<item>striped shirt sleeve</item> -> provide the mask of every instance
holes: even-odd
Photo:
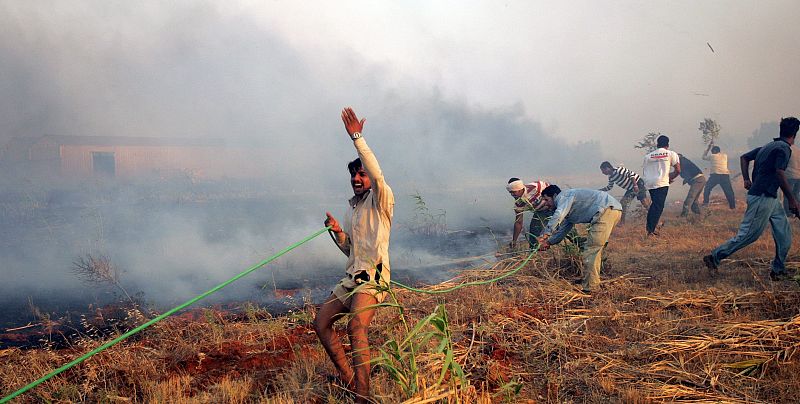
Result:
[[[608,191],[612,189],[615,184],[626,190],[633,190],[634,186],[639,180],[640,178],[638,174],[621,166],[615,169],[611,175],[609,175],[609,182],[607,186],[599,190],[604,191]]]
[[[613,187],[615,183],[613,179],[612,178],[613,174],[611,175],[609,175],[609,180],[607,186],[604,187],[599,189],[601,191],[606,191],[604,192],[610,191]]]

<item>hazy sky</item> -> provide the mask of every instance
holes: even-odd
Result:
[[[800,39],[800,3],[793,1],[516,1],[496,2],[454,1],[420,2],[340,2],[319,4],[312,7],[296,2],[262,5],[261,1],[227,10],[232,13],[253,13],[260,22],[277,30],[286,40],[310,54],[326,54],[343,50],[355,53],[390,73],[397,86],[408,80],[417,80],[440,89],[446,98],[460,99],[491,109],[521,103],[527,116],[541,123],[546,132],[574,141],[584,138],[602,140],[606,152],[619,155],[606,139],[628,147],[632,139],[652,130],[671,134],[680,145],[699,146],[698,122],[706,116],[719,120],[726,134],[749,135],[762,122],[798,114]]]
[[[600,140],[603,152],[614,159],[626,159],[634,140],[649,131],[661,131],[673,137],[673,148],[699,148],[698,121],[707,116],[719,120],[725,133],[745,137],[764,122],[799,113],[795,96],[800,88],[798,40],[800,5],[797,1],[491,1],[385,1],[297,2],[292,1],[160,2],[33,2],[0,0],[2,42],[3,137],[40,131],[68,134],[218,135],[223,132],[258,134],[263,130],[294,132],[309,120],[337,121],[336,108],[350,103],[374,122],[397,117],[397,97],[405,104],[432,98],[487,113],[508,113],[538,126],[543,133],[568,141]],[[52,125],[41,124],[43,114]]]
[[[160,276],[176,278],[153,287],[140,286],[149,296],[189,294],[288,243],[321,227],[325,210],[340,215],[351,192],[345,166],[356,155],[339,119],[340,108],[350,105],[368,120],[364,135],[378,157],[396,198],[395,234],[413,224],[415,203],[411,195],[420,192],[433,213],[445,212],[451,230],[492,226],[500,233],[511,228],[513,213],[504,185],[509,177],[557,179],[560,185],[601,187],[607,183],[597,168],[604,158],[639,168],[642,154],[632,144],[651,130],[671,135],[673,149],[695,156],[702,152],[698,124],[705,117],[717,118],[723,129],[722,144],[738,148],[761,123],[800,113],[796,96],[800,90],[799,1],[671,1],[667,2],[549,1],[418,1],[308,2],[286,1],[0,1],[0,144],[15,136],[66,135],[209,137],[258,142],[271,150],[261,161],[269,191],[289,202],[274,205],[258,199],[226,220],[227,206],[208,212],[159,210],[147,217],[129,206],[140,196],[123,196],[84,219],[62,211],[66,225],[42,234],[49,245],[41,247],[36,227],[29,229],[33,242],[22,247],[10,242],[0,247],[1,273],[16,275],[1,287],[23,290],[78,281],[66,270],[77,256],[99,245],[129,272],[126,279],[136,283]],[[327,239],[318,239],[304,252],[293,255],[293,268],[341,268],[345,260]],[[423,261],[421,248],[393,243],[398,274]],[[34,182],[25,186],[47,196]],[[259,230],[238,229],[243,222]],[[215,238],[219,227],[229,232]]]

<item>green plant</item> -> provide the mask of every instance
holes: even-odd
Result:
[[[445,233],[447,229],[446,222],[446,211],[441,209],[436,214],[432,213],[424,199],[417,190],[411,197],[415,201],[414,216],[409,227],[410,231],[415,234],[430,235],[440,235]]]
[[[497,397],[502,396],[504,401],[511,402],[518,396],[524,384],[517,378],[506,383],[498,387],[498,391],[492,397]]]
[[[380,304],[379,306],[397,308],[399,315],[399,320],[403,327],[405,333],[401,337],[388,339],[378,350],[380,355],[373,359],[373,363],[386,371],[392,380],[399,384],[404,393],[409,397],[420,391],[421,362],[436,362],[441,364],[441,369],[432,387],[438,386],[444,382],[449,375],[452,382],[458,381],[464,386],[466,382],[464,372],[461,366],[455,359],[452,341],[446,309],[443,304],[437,305],[433,312],[420,320],[411,328],[406,317],[406,310],[398,301],[389,287],[385,288],[393,302]]]

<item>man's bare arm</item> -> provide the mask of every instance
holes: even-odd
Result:
[[[708,154],[711,149],[713,145],[713,141],[709,143],[707,148],[706,148],[702,157],[703,160],[709,160]]]
[[[800,218],[800,207],[797,201],[792,192],[791,188],[788,183],[786,176],[785,171],[781,169],[777,169],[776,173],[779,180],[779,187],[783,192],[784,198],[788,198],[790,211],[796,216]]]
[[[513,227],[512,244],[515,244],[517,241],[519,236],[522,231],[523,225],[523,214],[519,212],[516,216],[514,225]]]
[[[742,155],[740,158],[741,173],[743,180],[744,188],[749,190],[752,185],[751,179],[750,178],[749,167],[751,159],[749,159],[746,155]]]
[[[674,170],[673,172],[669,174],[669,182],[671,183],[680,175],[681,169],[680,163],[679,162],[674,165]]]

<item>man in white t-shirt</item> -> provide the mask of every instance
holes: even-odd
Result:
[[[662,135],[657,138],[657,149],[644,156],[643,167],[643,179],[651,197],[651,204],[648,210],[646,227],[648,236],[657,235],[656,228],[662,214],[670,184],[680,173],[680,160],[679,156],[676,152],[669,150],[669,137]],[[674,171],[670,171],[674,166]]]

